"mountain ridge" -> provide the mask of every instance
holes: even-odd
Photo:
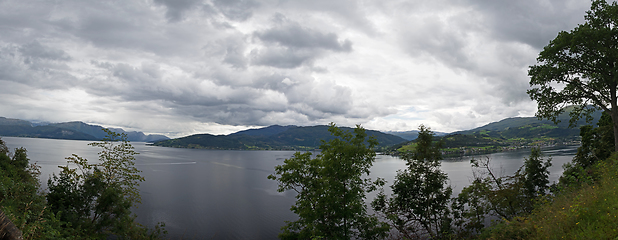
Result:
[[[34,123],[24,120],[0,117],[0,136],[23,137],[46,138],[57,139],[80,140],[102,140],[106,135],[102,126],[96,125],[92,125],[77,121],[58,123],[52,123],[46,124]],[[128,132],[120,128],[109,128],[114,132],[127,134],[127,138],[129,141],[152,142],[165,139],[169,139],[167,136],[155,134],[151,134],[147,135],[142,132],[132,131]]]
[[[328,130],[328,126],[324,125],[310,126],[282,126],[275,125],[264,128],[245,130],[226,135],[196,134],[184,137],[156,142],[153,145],[157,146],[187,148],[216,149],[264,150],[300,150],[317,149],[321,143],[322,140],[327,141],[333,138]],[[367,135],[375,137],[381,147],[384,147],[407,141],[405,139],[395,136],[372,130],[366,130]],[[350,132],[353,128],[343,127],[339,127]]]

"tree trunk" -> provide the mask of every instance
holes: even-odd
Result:
[[[618,152],[618,108],[612,108],[611,113],[612,120],[613,124],[614,140],[615,151]]]
[[[618,152],[618,98],[617,93],[618,87],[616,83],[616,81],[614,81],[610,88],[610,104],[611,108],[610,111],[613,124],[614,138],[614,142],[615,152]]]
[[[21,231],[16,227],[4,213],[0,210],[0,240],[19,240],[23,239]]]

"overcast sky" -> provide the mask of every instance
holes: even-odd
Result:
[[[334,122],[345,127],[360,124],[369,129],[406,131],[416,129],[421,122],[435,131],[448,132],[470,129],[509,117],[534,115],[537,107],[526,94],[529,80],[527,70],[543,47],[562,30],[570,30],[583,21],[590,4],[590,0],[417,0],[264,0],[122,0],[114,1],[62,0],[0,0],[0,116],[30,120],[55,122],[76,121],[178,137],[198,133],[225,134],[249,128],[272,125],[314,125]]]

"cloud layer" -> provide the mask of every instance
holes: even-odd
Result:
[[[383,130],[411,130],[423,123],[439,131],[452,131],[472,128],[508,117],[533,115],[535,107],[524,92],[528,86],[527,68],[534,63],[539,51],[562,30],[570,30],[583,21],[583,17],[590,4],[587,0],[568,0],[492,2],[464,1],[263,1],[243,0],[61,1],[27,1],[8,0],[0,2],[0,90],[0,116],[43,121],[81,121],[176,136],[205,132],[221,134],[256,126],[279,124],[312,125],[333,122],[348,126],[362,124],[369,128]]]

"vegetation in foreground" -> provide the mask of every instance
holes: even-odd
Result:
[[[375,159],[373,148],[377,145],[377,141],[373,138],[368,139],[364,129],[359,126],[352,133],[338,128],[331,124],[329,130],[335,138],[328,141],[323,140],[320,148],[321,152],[313,158],[311,152],[302,153],[298,152],[291,158],[285,160],[284,164],[275,168],[275,174],[269,175],[269,179],[276,180],[279,184],[278,191],[293,190],[297,192],[296,204],[290,209],[299,216],[298,220],[289,222],[282,228],[283,232],[278,236],[282,239],[374,239],[381,239],[385,237],[389,226],[378,221],[377,217],[367,213],[367,207],[364,201],[367,192],[374,190],[379,186],[383,185],[383,180],[379,179],[373,182],[366,177]]]
[[[23,239],[106,239],[111,236],[121,239],[156,239],[165,235],[165,231],[160,224],[152,231],[134,222],[135,217],[129,209],[140,201],[140,196],[137,187],[143,179],[134,165],[134,157],[136,153],[126,139],[126,135],[116,133],[106,130],[108,137],[100,142],[91,143],[90,145],[101,149],[98,163],[89,163],[88,160],[75,155],[67,158],[69,164],[75,165],[60,166],[62,169],[59,175],[55,175],[48,181],[49,193],[39,193],[39,167],[29,163],[26,149],[19,148],[12,152],[6,146],[0,138],[0,209],[21,232]]]
[[[482,234],[480,238],[489,239],[614,239],[618,237],[618,155],[614,155],[608,159],[597,163],[577,175],[569,176],[578,179],[577,185],[569,185],[551,198],[540,202],[537,208],[528,216],[512,218],[504,221],[490,228]]]
[[[518,171],[510,176],[500,176],[491,167],[491,158],[472,159],[471,165],[475,171],[470,185],[464,188],[460,194],[454,197],[446,174],[440,170],[441,142],[434,140],[434,133],[422,125],[414,149],[401,156],[407,162],[407,168],[397,172],[390,197],[385,194],[383,188],[386,183],[380,179],[374,182],[366,178],[374,157],[372,140],[365,141],[363,129],[359,127],[352,133],[343,131],[332,125],[330,130],[337,138],[322,144],[322,153],[313,158],[310,153],[297,153],[275,169],[276,173],[268,177],[279,182],[279,191],[294,190],[298,193],[296,204],[290,209],[299,215],[299,220],[290,222],[283,228],[282,239],[605,239],[618,237],[616,228],[618,221],[618,153],[612,156],[614,139],[609,116],[605,115],[599,122],[598,127],[584,126],[581,131],[583,143],[573,161],[564,166],[565,170],[558,184],[550,185],[548,178],[552,158],[544,159],[539,148],[533,148]],[[380,191],[370,205],[377,215],[368,215],[364,202],[367,191]]]

